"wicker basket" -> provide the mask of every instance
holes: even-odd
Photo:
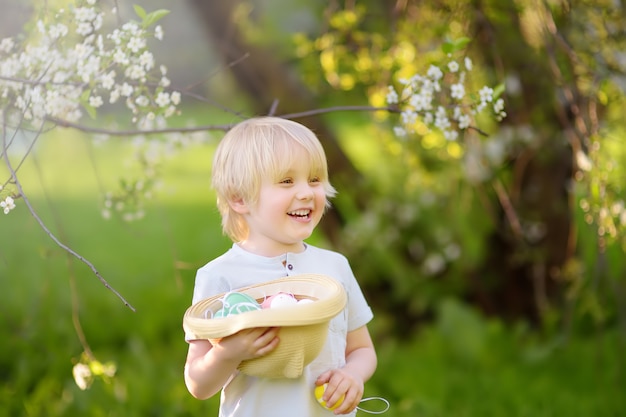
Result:
[[[253,376],[275,378],[295,378],[301,376],[305,366],[318,356],[326,340],[330,320],[342,311],[347,301],[347,296],[342,285],[331,277],[318,274],[300,274],[238,289],[235,291],[250,295],[260,303],[267,297],[280,292],[293,294],[297,299],[309,298],[314,302],[298,304],[292,306],[251,311],[222,318],[211,318],[222,306],[221,300],[226,293],[219,294],[202,300],[189,307],[185,313],[183,320],[184,330],[197,339],[207,339],[214,343],[225,337],[247,328],[262,327],[281,327],[279,335],[280,342],[277,348],[266,356],[241,362],[239,371]]]

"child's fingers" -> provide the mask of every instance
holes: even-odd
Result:
[[[257,329],[261,332],[252,345],[255,350],[255,356],[263,356],[267,354],[273,350],[278,346],[279,341],[278,332],[278,328],[263,328]]]
[[[268,354],[274,350],[278,345],[280,340],[277,336],[272,338],[269,342],[257,350],[257,356],[264,356]]]
[[[316,386],[322,385],[329,382],[332,375],[332,371],[329,370],[319,375],[315,383]]]
[[[341,405],[337,408],[342,408],[346,399],[346,395],[350,387],[350,383],[344,380],[337,385],[333,384],[331,379],[331,383],[328,384],[325,392],[324,397],[329,407],[335,406],[339,402]]]
[[[358,405],[361,398],[354,389],[350,389],[344,394],[341,395],[344,396],[339,398],[342,400],[335,410],[335,414],[345,414],[350,412],[354,410]],[[340,391],[338,390],[334,393],[336,394]],[[334,398],[330,401],[334,400]]]
[[[322,374],[317,380],[327,378],[328,382],[323,397],[328,407],[332,408],[335,415],[350,413],[357,407],[362,397],[363,391],[362,385],[348,374],[347,374],[336,369],[333,373],[332,369],[327,375]]]

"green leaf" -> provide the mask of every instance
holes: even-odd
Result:
[[[83,107],[91,118],[95,120],[97,116],[97,112],[95,108],[89,105],[84,105]]]
[[[504,83],[501,83],[494,88],[493,96],[494,100],[498,98],[502,95],[505,90],[505,86]]]
[[[450,54],[453,52],[454,48],[453,42],[447,41],[442,45],[442,51],[446,54]]]
[[[96,119],[97,113],[96,109],[92,106],[89,103],[89,99],[91,95],[91,90],[87,89],[83,91],[80,97],[80,102],[85,110],[92,119]]]
[[[147,15],[146,11],[141,6],[137,5],[133,5],[135,12],[139,18],[143,21],[146,19],[146,15]]]
[[[467,37],[463,37],[454,41],[455,49],[456,47],[455,51],[458,51],[463,49],[468,45],[471,40],[471,39]]]
[[[471,38],[463,37],[458,39],[445,41],[442,47],[442,51],[446,54],[451,54],[460,50],[464,49],[471,40]]]
[[[170,13],[170,11],[165,9],[159,9],[148,14],[143,20],[143,27],[146,28],[154,24]]]

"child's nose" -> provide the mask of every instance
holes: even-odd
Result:
[[[313,190],[313,186],[312,188],[308,183],[299,187],[297,192],[296,197],[301,200],[308,200],[312,199],[314,194]]]

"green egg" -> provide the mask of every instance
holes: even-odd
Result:
[[[223,308],[222,308],[214,313],[212,318],[222,318],[227,316],[227,313],[225,309]]]
[[[246,312],[259,310],[262,308],[257,301],[252,297],[246,294],[235,292],[233,292],[226,295],[223,300],[224,308],[228,315],[234,314],[238,314]]]
[[[242,303],[250,303],[254,304],[257,303],[255,299],[250,296],[249,295],[237,292],[232,292],[225,295],[223,300],[224,306],[231,306],[235,304]]]

